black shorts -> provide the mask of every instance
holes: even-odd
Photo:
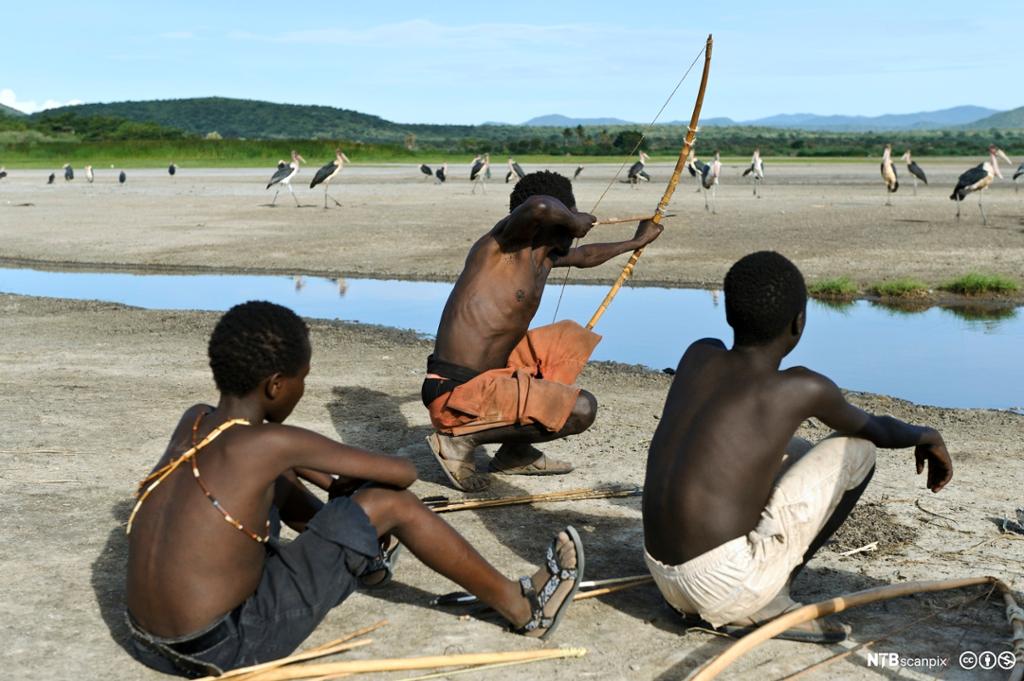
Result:
[[[306,639],[332,608],[338,605],[354,591],[360,577],[380,551],[377,533],[362,508],[349,497],[338,497],[328,502],[312,519],[303,533],[293,541],[283,544],[277,537],[269,540],[263,573],[256,590],[246,601],[204,630],[172,639],[154,636],[144,631],[127,612],[132,654],[145,665],[162,672],[192,677],[220,674],[228,670],[276,659],[290,654]]]

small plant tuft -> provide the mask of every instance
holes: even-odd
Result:
[[[929,291],[929,287],[921,281],[910,278],[899,278],[892,280],[878,283],[871,287],[871,292],[883,298],[917,298],[926,296]]]
[[[808,291],[810,295],[817,298],[821,298],[837,300],[848,300],[857,296],[859,292],[858,286],[851,280],[847,277],[835,277],[837,278],[826,279],[815,283],[809,286]]]
[[[988,294],[1009,294],[1017,292],[1020,288],[1018,283],[1008,277],[978,273],[969,273],[943,284],[940,288],[943,290],[969,296]]]

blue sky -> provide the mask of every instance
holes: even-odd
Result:
[[[983,3],[863,1],[835,5],[819,2],[696,3],[683,1],[615,2],[357,2],[106,2],[102,0],[7,3],[2,13],[4,66],[0,70],[0,102],[28,111],[63,103],[190,97],[214,95],[344,107],[402,122],[477,123],[485,121],[521,122],[534,116],[555,112],[578,117],[611,116],[637,121],[649,120],[711,32],[715,35],[715,51],[704,115],[749,119],[778,113],[863,114],[901,113],[972,104],[1004,110],[1024,105],[1019,48],[1024,2],[993,0]],[[693,73],[662,119],[687,118],[699,73]]]

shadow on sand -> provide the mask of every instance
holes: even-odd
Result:
[[[132,500],[124,500],[116,503],[110,511],[115,523],[102,550],[93,562],[91,568],[91,583],[102,618],[109,630],[113,640],[127,651],[130,637],[125,618],[126,599],[125,594],[125,582],[128,551],[128,539],[124,528],[132,507]]]

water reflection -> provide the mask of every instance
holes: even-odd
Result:
[[[811,300],[804,339],[783,366],[804,365],[828,375],[845,388],[882,393],[922,403],[945,406],[1007,408],[1024,403],[1024,364],[1020,360],[1024,339],[1024,322],[1016,307],[981,305],[919,309],[919,304],[898,307],[865,301],[842,302]],[[229,275],[135,275],[120,273],[51,272],[0,268],[0,291],[21,294],[111,301],[148,308],[224,310],[244,300],[263,299],[287,305],[306,317],[349,320],[412,329],[423,334],[433,334],[452,285],[447,283],[291,276]],[[626,286],[595,329],[605,337],[594,353],[594,359],[641,364],[657,369],[676,366],[683,349],[696,338],[715,337],[731,342],[719,291]],[[557,318],[587,320],[607,291],[605,286],[567,285]],[[555,286],[541,302],[536,324],[552,322],[559,290]]]

